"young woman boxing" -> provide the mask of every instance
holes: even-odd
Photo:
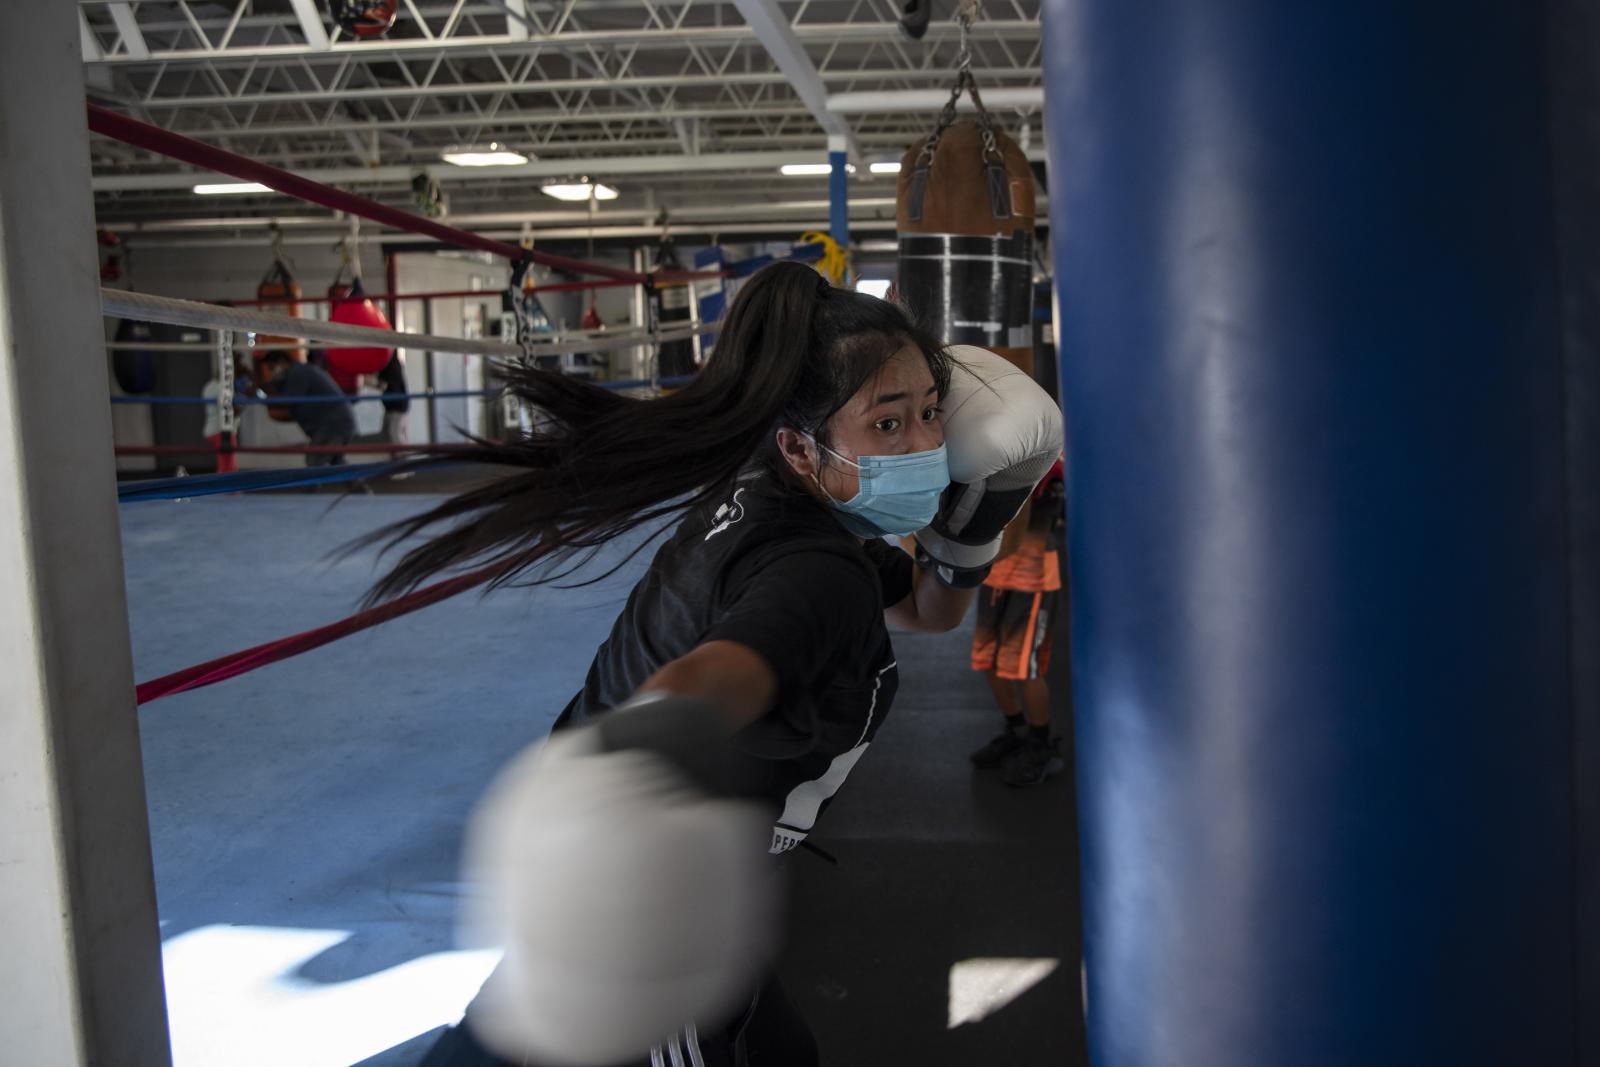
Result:
[[[461,1026],[436,1045],[427,1065],[501,1064],[814,1065],[818,1053],[808,1030],[763,968],[776,938],[771,859],[804,841],[889,714],[899,680],[887,623],[914,630],[944,631],[959,623],[998,550],[1000,533],[1062,449],[1059,410],[1025,374],[980,348],[945,348],[889,302],[831,287],[807,266],[775,263],[752,278],[737,296],[708,365],[680,393],[637,401],[553,373],[518,371],[513,388],[541,414],[537,431],[512,445],[485,445],[471,458],[523,470],[457,497],[389,532],[404,537],[439,531],[406,552],[375,594],[403,592],[446,568],[502,562],[502,580],[550,581],[613,537],[678,514],[682,518],[634,590],[548,743],[518,758],[494,788],[473,834],[472,851],[489,894],[481,910],[508,952]]]

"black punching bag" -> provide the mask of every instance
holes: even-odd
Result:
[[[127,319],[119,321],[113,340],[117,347],[112,352],[113,377],[124,394],[141,395],[150,393],[155,389],[157,374],[157,355],[155,351],[123,346],[130,346],[142,343],[160,343],[168,340],[168,335],[177,332],[169,327]]]
[[[686,325],[691,319],[691,290],[688,282],[657,282],[648,292],[652,302],[656,328],[665,330]],[[665,379],[678,378],[694,374],[696,370],[693,339],[685,339],[659,343],[657,377]],[[657,264],[652,274],[683,271],[682,265],[671,240],[663,237],[658,250]]]
[[[1068,435],[1073,654],[1090,1052],[1095,1067],[1592,1067],[1600,1063],[1600,369],[1600,7],[1580,0],[1481,4],[1379,0],[1044,0],[1043,38],[1061,371]]]

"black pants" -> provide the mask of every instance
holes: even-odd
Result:
[[[819,1060],[815,1038],[774,977],[768,978],[744,1013],[723,1029],[706,1034],[687,1027],[643,1058],[617,1067],[771,1067],[817,1067]],[[446,1032],[429,1052],[419,1067],[537,1067],[541,1065],[504,1060],[483,1046],[464,1023]]]
[[[353,435],[349,429],[342,425],[319,427],[309,435],[311,446],[334,446],[351,444]],[[306,467],[344,464],[345,457],[342,453],[311,453],[306,456]]]

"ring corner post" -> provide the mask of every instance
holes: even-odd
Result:
[[[118,517],[97,267],[76,4],[18,0],[8,6],[0,39],[0,353],[0,584],[5,602],[0,651],[0,939],[0,1047],[8,1063],[166,1067],[170,1058],[147,812],[133,689]]]

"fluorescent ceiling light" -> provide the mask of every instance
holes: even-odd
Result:
[[[497,144],[490,144],[486,150],[453,150],[444,152],[441,157],[444,161],[460,167],[482,167],[525,165],[530,160],[524,154],[502,148]]]
[[[220,183],[198,184],[193,187],[193,193],[204,195],[233,194],[263,193],[273,191],[268,187],[259,183]]]
[[[870,165],[870,172],[874,174],[898,174],[901,169],[901,163],[898,161],[890,161],[888,162],[875,162]]]
[[[828,163],[815,163],[813,164],[788,164],[781,166],[780,171],[784,176],[819,176],[832,174],[832,165]],[[855,174],[855,165],[846,163],[846,173]]]
[[[575,182],[571,183],[555,183],[543,185],[540,191],[557,199],[567,201],[588,201],[591,197],[591,189],[594,200],[615,200],[619,194],[617,190],[601,183]]]

